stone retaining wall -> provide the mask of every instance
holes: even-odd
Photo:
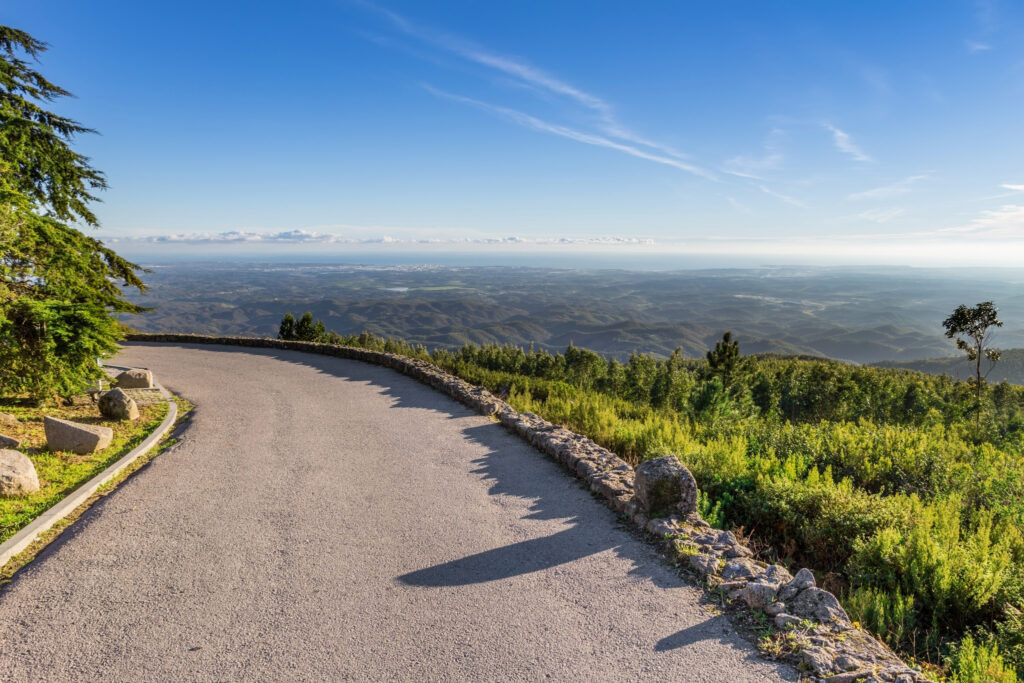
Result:
[[[231,345],[301,351],[356,360],[391,368],[438,390],[483,415],[493,416],[511,431],[562,464],[617,511],[661,542],[668,554],[703,577],[710,589],[722,591],[731,601],[744,603],[751,609],[763,610],[776,623],[780,651],[787,652],[806,672],[830,683],[853,683],[857,681],[884,681],[902,683],[926,680],[922,674],[910,668],[880,641],[852,624],[834,595],[816,587],[812,572],[802,568],[794,578],[785,568],[755,560],[751,551],[737,541],[733,533],[714,529],[696,514],[649,519],[634,495],[635,470],[627,462],[593,441],[531,413],[520,413],[482,387],[475,386],[425,361],[394,354],[352,347],[264,338],[173,334],[130,334],[128,341]]]

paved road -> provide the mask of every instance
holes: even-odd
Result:
[[[795,680],[795,673],[758,659],[751,646],[732,633],[727,621],[700,605],[700,591],[682,581],[569,476],[495,423],[390,370],[344,360],[281,351],[142,344],[128,346],[115,362],[150,367],[165,384],[199,406],[181,442],[97,505],[0,593],[0,680],[378,680],[382,681],[617,680],[740,681]]]

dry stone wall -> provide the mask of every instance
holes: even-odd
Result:
[[[424,361],[395,354],[351,347],[264,338],[171,334],[129,334],[129,341],[214,344],[302,351],[361,361],[391,368],[438,390],[483,415],[491,416],[542,452],[561,463],[607,503],[650,535],[680,564],[703,578],[710,589],[720,591],[733,602],[767,613],[779,630],[790,658],[817,679],[834,683],[877,681],[904,683],[926,680],[921,673],[909,667],[881,642],[852,624],[835,595],[817,587],[812,572],[802,568],[794,577],[783,567],[762,562],[729,531],[715,530],[694,511],[696,490],[690,491],[691,474],[680,475],[681,498],[675,509],[679,514],[649,518],[646,493],[637,496],[635,482],[646,488],[645,472],[637,483],[635,469],[613,453],[589,439],[531,413],[520,413],[482,387],[475,386]]]

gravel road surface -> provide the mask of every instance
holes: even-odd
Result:
[[[0,592],[0,680],[229,681],[393,681],[610,680],[741,681],[796,680],[795,671],[758,659],[752,646],[702,604],[701,591],[681,579],[572,478],[498,424],[393,371],[352,361],[287,351],[132,343],[111,363],[149,367],[165,385],[198,405],[181,441],[91,509]]]

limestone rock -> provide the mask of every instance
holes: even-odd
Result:
[[[20,446],[20,442],[16,439],[0,434],[0,449],[16,449]]]
[[[744,579],[752,579],[756,577],[761,570],[755,561],[748,558],[737,558],[726,563],[722,573],[722,577],[727,580]]]
[[[743,598],[752,609],[763,609],[775,602],[779,590],[785,582],[791,579],[789,572],[779,565],[771,565],[746,586],[743,593]]]
[[[729,547],[725,552],[725,556],[730,558],[745,557],[752,557],[753,555],[752,551],[746,547],[741,545],[735,545]]]
[[[742,596],[748,606],[754,609],[762,609],[773,603],[777,594],[778,587],[771,584],[752,582],[747,584],[743,590]]]
[[[786,613],[779,613],[774,618],[774,623],[777,628],[782,629],[786,628],[789,625],[796,625],[800,623],[800,618]]]
[[[862,670],[857,670],[830,676],[824,679],[825,683],[861,683],[865,681],[878,680],[874,675],[873,669],[864,669]]]
[[[110,419],[123,420],[136,420],[139,416],[139,411],[136,402],[120,388],[117,388],[103,393],[100,397],[98,403],[98,407],[102,415]]]
[[[776,601],[769,604],[764,607],[764,610],[767,615],[773,617],[778,615],[784,613],[786,609],[786,605],[784,603]]]
[[[802,649],[800,653],[801,660],[811,668],[816,674],[821,675],[832,673],[833,657],[826,649],[815,646],[807,646]]]
[[[774,564],[769,566],[757,577],[757,581],[766,583],[775,584],[780,588],[785,584],[793,579],[792,575],[781,565]]]
[[[85,454],[104,449],[111,444],[113,436],[113,430],[107,427],[82,424],[51,417],[44,416],[44,426],[48,447],[52,450],[70,451],[79,454]]]
[[[117,386],[123,389],[136,388],[153,388],[153,379],[152,372],[147,369],[136,368],[127,370],[119,374],[116,378]]]
[[[833,594],[816,587],[811,587],[804,590],[793,600],[791,608],[793,613],[802,617],[813,618],[823,623],[829,623],[834,620],[841,625],[846,626],[852,625],[849,618],[837,599]]]
[[[696,512],[697,500],[697,486],[692,474],[673,456],[665,456],[645,461],[636,468],[634,487],[636,498],[649,516],[664,516],[677,509],[683,516]]]
[[[813,575],[807,568],[803,568],[798,571],[796,576],[785,586],[780,590],[779,599],[783,601],[787,601],[791,600],[799,594],[804,589],[817,586]]]
[[[690,556],[690,566],[703,576],[715,574],[718,567],[718,558],[703,553],[699,553]]]
[[[16,417],[8,413],[0,412],[0,428],[10,429],[14,429],[18,427],[20,423]]]
[[[866,663],[856,658],[849,655],[844,654],[837,657],[835,661],[835,666],[844,671],[855,671],[868,668]]]
[[[30,459],[19,451],[7,449],[1,449],[0,454],[0,495],[7,496],[24,495],[38,490],[40,486],[34,465]]]
[[[681,532],[680,520],[677,516],[672,516],[667,518],[656,518],[649,520],[646,526],[646,530],[650,533],[661,538],[671,534],[677,534]]]

